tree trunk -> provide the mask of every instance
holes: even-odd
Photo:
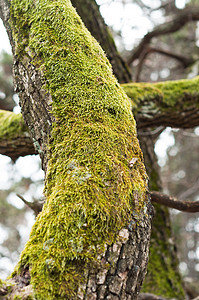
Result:
[[[136,116],[137,122],[137,127],[145,130],[144,135],[139,136],[140,143],[144,156],[145,163],[150,180],[150,186],[151,190],[162,190],[159,169],[154,149],[155,141],[154,137],[150,134],[151,130],[150,126],[164,126],[168,124],[171,126],[171,120],[175,120],[174,125],[187,126],[182,115],[191,113],[193,117],[190,126],[194,124],[198,124],[198,114],[197,107],[193,106],[193,103],[196,103],[197,93],[197,79],[192,81],[183,81],[154,84],[138,83],[130,83],[126,67],[119,69],[115,69],[115,73],[118,79],[122,78],[126,78],[126,84],[122,85],[126,93],[132,101],[132,109]],[[169,213],[168,209],[160,205],[156,205],[156,210],[153,225],[151,248],[151,252],[149,261],[148,272],[144,286],[143,291],[154,293],[167,297],[175,297],[178,299],[185,299],[182,281],[177,267],[178,265],[177,253],[174,244],[171,245],[172,235],[170,223]],[[96,39],[100,42],[102,46],[107,52],[109,58],[111,46],[107,46],[113,41],[108,37],[106,41],[102,38],[106,29],[104,24],[101,20],[95,0],[88,0],[78,6],[79,0],[73,0],[74,5],[76,6],[80,15],[86,24],[87,27]],[[88,3],[92,3],[93,14],[89,14]],[[182,104],[182,98],[186,103],[186,108]],[[93,21],[85,21],[91,19],[94,14]],[[171,119],[171,113],[175,116]],[[173,108],[177,106],[179,110]],[[124,76],[121,75],[121,71]]]
[[[21,295],[33,295],[38,299],[136,299],[146,271],[150,233],[151,209],[147,191],[147,177],[143,163],[142,155],[136,135],[135,124],[127,97],[113,76],[109,64],[100,47],[85,28],[69,1],[41,1],[12,0],[10,8],[8,1],[1,0],[1,13],[12,43],[14,62],[15,87],[19,93],[23,116],[28,126],[36,148],[40,155],[45,173],[45,192],[46,202],[34,225],[28,242],[12,277],[15,286],[7,290],[10,298]],[[9,11],[11,17],[8,23]]]

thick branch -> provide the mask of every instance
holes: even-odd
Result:
[[[184,9],[176,16],[176,14],[171,21],[165,23],[158,26],[152,31],[146,34],[139,44],[132,53],[128,60],[128,64],[131,64],[135,59],[139,58],[141,53],[142,53],[145,48],[151,41],[154,37],[158,37],[158,36],[172,33],[177,31],[180,29],[189,22],[195,21],[199,21],[199,8],[197,7],[188,7]]]
[[[34,148],[33,143],[30,137],[30,136],[20,136],[11,140],[0,140],[0,154],[5,155],[9,157],[14,161],[19,157],[28,155],[37,154],[36,150]]]
[[[154,202],[165,205],[166,206],[172,208],[174,208],[181,211],[195,213],[195,212],[199,212],[199,201],[182,201],[178,200],[174,197],[154,191],[150,193],[151,195],[151,201]]]
[[[11,159],[15,161],[19,156],[23,156],[32,154],[36,154],[36,150],[34,148],[33,143],[28,132],[28,130],[24,123],[23,119],[21,114],[18,115],[14,113],[6,111],[0,110],[0,154],[6,155],[10,157]]]
[[[171,81],[153,84],[149,83],[138,83],[124,84],[123,87],[128,96],[132,101],[132,109],[136,117],[138,128],[145,128],[157,126],[167,126],[179,128],[192,128],[199,125],[199,77],[189,80]]]
[[[199,125],[199,109],[198,111],[199,103],[199,76],[194,79],[159,83],[155,84],[145,83],[138,83],[124,84],[123,88],[133,103],[132,108],[133,112],[136,116],[138,129],[144,129],[148,127],[159,126],[167,126],[183,128],[191,128]],[[1,126],[0,141],[0,154],[7,155],[14,159],[20,156],[31,154],[35,154],[36,152],[30,139],[25,125],[22,126],[23,122],[22,118],[13,113],[2,111],[0,111],[0,122]],[[9,113],[9,119],[13,115],[15,126],[12,132],[9,122],[5,122],[5,115]],[[140,133],[140,135],[145,135],[144,133]],[[10,136],[8,139],[8,131]]]

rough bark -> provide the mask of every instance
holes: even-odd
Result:
[[[45,193],[47,201],[34,226],[29,240],[12,277],[15,284],[14,288],[9,289],[10,299],[17,293],[35,294],[37,299],[136,299],[146,271],[150,233],[151,209],[147,191],[147,179],[142,160],[142,156],[135,133],[135,125],[126,95],[112,75],[110,66],[99,46],[86,30],[69,1],[26,1],[12,0],[10,23],[14,40],[14,65],[15,85],[20,97],[22,112],[42,161],[46,176],[46,184]],[[8,4],[1,0],[1,4]]]

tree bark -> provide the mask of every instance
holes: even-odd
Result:
[[[12,0],[10,9],[6,11],[6,16],[10,10],[10,20],[4,18],[7,29],[12,34],[11,41],[13,45],[15,86],[19,93],[23,116],[28,126],[36,148],[40,155],[45,173],[45,195],[47,199],[42,212],[38,216],[27,244],[21,256],[19,263],[12,276],[15,286],[8,290],[9,296],[28,294],[40,299],[136,299],[146,271],[150,233],[151,209],[147,191],[147,179],[136,134],[134,122],[127,97],[111,73],[111,68],[100,47],[85,28],[69,1],[26,1]],[[8,2],[1,0],[1,10],[3,11]]]

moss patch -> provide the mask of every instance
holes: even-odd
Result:
[[[154,109],[160,109],[163,111],[169,107],[172,108],[172,107],[176,109],[176,104],[185,107],[190,107],[191,103],[194,103],[194,105],[199,107],[199,78],[198,76],[193,79],[186,80],[168,81],[156,83],[152,84],[153,83],[137,83],[123,84],[122,86],[124,90],[132,101],[132,108],[135,113],[140,110],[143,105],[150,105],[154,107]]]
[[[13,0],[11,10],[11,20],[16,46],[16,52],[20,60],[26,63],[26,57],[31,56],[35,67],[39,67],[45,81],[44,87],[53,96],[52,113],[55,119],[49,142],[49,159],[46,177],[45,188],[46,203],[32,230],[30,238],[22,254],[18,265],[17,272],[25,266],[29,266],[31,274],[31,281],[38,299],[76,299],[75,295],[79,282],[85,280],[84,270],[86,265],[97,261],[97,256],[104,251],[104,245],[113,243],[116,239],[117,233],[123,226],[127,226],[132,214],[132,209],[138,214],[142,214],[145,200],[147,177],[143,163],[142,155],[136,135],[135,123],[132,115],[129,101],[126,95],[114,77],[109,63],[100,47],[87,30],[71,5],[70,1],[64,0],[51,1]]]
[[[25,125],[21,114],[17,114],[10,112],[2,110],[0,110],[0,140],[4,140],[5,139],[10,140],[15,137],[19,136],[27,131],[27,127]]]

